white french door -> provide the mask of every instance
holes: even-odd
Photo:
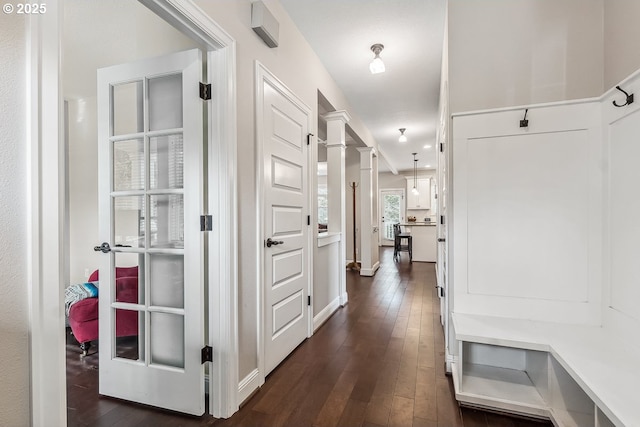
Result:
[[[383,246],[394,246],[394,241],[393,224],[404,222],[405,203],[404,190],[402,189],[388,189],[384,190],[380,190],[380,230],[382,230],[380,237],[380,244]]]
[[[310,110],[304,106],[283,86],[263,75],[259,80],[262,103],[258,107],[262,125],[259,136],[262,146],[264,204],[263,208],[264,254],[263,264],[264,302],[264,375],[268,374],[306,338],[309,331],[309,312],[308,299],[310,274],[309,201],[309,178],[308,174],[309,148],[307,144],[310,122]]]
[[[200,229],[203,193],[203,101],[199,98],[202,73],[202,53],[197,49],[98,70],[99,216],[101,248],[104,253],[100,266],[99,330],[99,389],[101,394],[200,416],[205,410],[204,369],[201,360],[201,351],[204,344],[204,313],[203,234]]]

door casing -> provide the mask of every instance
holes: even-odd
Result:
[[[28,147],[29,240],[28,244],[29,262],[30,361],[31,371],[31,422],[33,426],[66,425],[66,370],[63,293],[65,261],[63,244],[65,232],[66,165],[64,159],[64,116],[61,59],[64,0],[47,4],[47,13],[27,17],[27,113],[26,136]],[[214,348],[214,361],[210,373],[210,412],[214,417],[230,417],[239,408],[238,391],[237,260],[235,254],[237,246],[236,131],[236,41],[190,0],[139,0],[170,24],[206,47],[210,64],[210,80],[219,90],[214,91],[207,119],[215,126],[209,126],[209,169],[217,172],[208,176],[208,196],[210,205],[223,207],[214,217],[215,238],[209,237],[209,282],[227,285],[209,289],[209,342]]]

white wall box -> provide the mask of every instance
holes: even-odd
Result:
[[[638,217],[640,198],[636,183],[640,182],[640,107],[637,103],[616,107],[612,103],[624,104],[625,96],[614,88],[601,97],[586,100],[459,114],[453,116],[453,206],[452,321],[455,336],[453,372],[457,398],[462,404],[552,419],[556,426],[640,426],[637,391],[640,380],[640,316],[637,308],[640,303],[640,255]],[[640,71],[619,84],[629,93],[640,92]],[[527,107],[529,127],[518,127]]]
[[[406,177],[407,181],[407,199],[406,208],[409,210],[423,210],[430,209],[431,197],[431,193],[430,178],[428,177],[417,178],[414,184],[414,179],[411,177]],[[413,193],[414,185],[418,192],[418,194]]]

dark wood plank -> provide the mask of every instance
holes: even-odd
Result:
[[[444,334],[439,321],[439,300],[434,290],[435,278],[434,264],[425,263],[393,262],[391,249],[382,248],[381,253],[381,267],[374,277],[361,277],[357,272],[347,271],[347,284],[350,300],[348,305],[340,309],[309,339],[300,346],[268,376],[263,387],[244,403],[239,411],[227,420],[217,420],[208,416],[194,417],[98,396],[99,357],[97,353],[81,359],[75,340],[69,335],[67,347],[67,381],[68,425],[72,427],[132,427],[136,426],[173,427],[229,426],[252,427],[258,426],[333,427],[337,426],[388,427],[404,426],[423,427],[445,426],[542,427],[550,424],[459,408],[455,399],[451,380],[444,373]]]

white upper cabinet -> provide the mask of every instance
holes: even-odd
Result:
[[[421,210],[430,209],[431,195],[430,178],[426,177],[418,178],[415,182],[415,187],[418,191],[418,195],[413,192],[414,186],[414,179],[407,176],[407,210]]]

